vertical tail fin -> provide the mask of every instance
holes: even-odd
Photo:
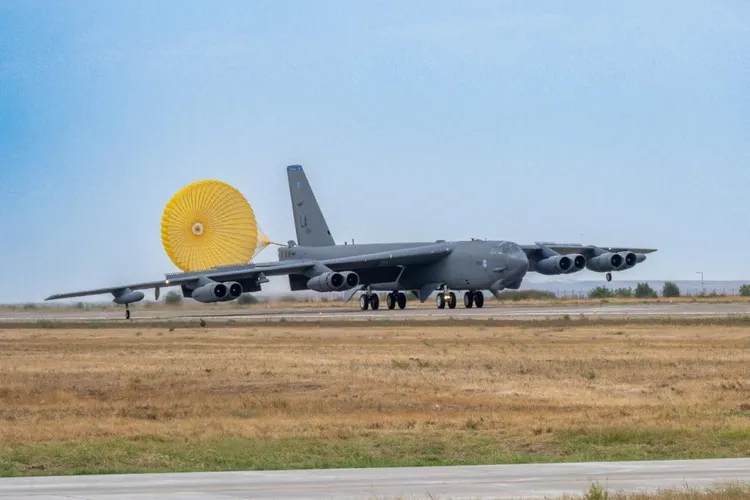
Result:
[[[298,245],[303,246],[319,246],[336,245],[310,185],[301,165],[292,165],[287,167],[288,179]]]

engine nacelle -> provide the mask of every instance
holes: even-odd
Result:
[[[566,256],[573,260],[573,266],[569,272],[572,273],[578,272],[582,270],[586,267],[587,260],[583,255],[579,254],[569,254]]]
[[[623,260],[622,265],[617,270],[623,270],[631,268],[635,266],[638,261],[635,253],[627,251],[618,252],[618,255],[622,256]]]
[[[127,288],[124,292],[116,296],[113,300],[114,303],[122,305],[125,305],[137,302],[144,298],[144,293],[140,291],[133,291]]]
[[[610,272],[618,269],[624,264],[624,256],[618,253],[605,253],[589,259],[586,265],[587,269],[596,272]]]
[[[201,303],[207,303],[224,301],[228,294],[228,287],[222,283],[209,283],[196,289],[192,293],[192,298]]]
[[[574,259],[566,255],[558,255],[556,256],[548,257],[536,263],[535,271],[545,275],[552,275],[568,273],[575,267]]]
[[[336,272],[328,272],[310,279],[307,283],[307,287],[312,290],[319,292],[330,292],[347,290],[352,288],[360,282],[357,273],[351,272],[346,272],[342,273]]]
[[[346,289],[350,289],[355,287],[359,285],[359,277],[357,272],[346,271],[341,273],[345,279]]]
[[[221,301],[230,301],[234,300],[238,298],[242,295],[243,291],[243,287],[239,283],[235,282],[227,282],[221,283],[227,287],[227,292],[225,296]]]

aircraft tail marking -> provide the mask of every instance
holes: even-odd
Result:
[[[334,240],[303,169],[301,165],[289,165],[287,169],[289,187],[298,246],[321,246],[336,245]]]

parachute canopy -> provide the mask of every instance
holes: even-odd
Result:
[[[219,266],[243,264],[247,263],[260,251],[271,243],[258,226],[253,209],[244,196],[234,187],[224,182],[216,180],[203,180],[188,185],[175,194],[166,206],[162,216],[161,227],[162,244],[167,254],[175,265],[183,271],[188,272],[204,270]]]

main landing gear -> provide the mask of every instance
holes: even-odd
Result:
[[[386,301],[388,309],[395,309],[396,305],[403,310],[406,306],[406,295],[402,292],[395,291],[388,294],[386,298]]]
[[[126,320],[129,320],[131,315],[128,304],[126,304],[126,316],[125,314]]]
[[[374,310],[379,310],[379,297],[376,293],[367,292],[360,295],[360,307],[362,311],[367,310],[369,306]]]
[[[393,310],[397,305],[401,310],[405,309],[407,302],[406,295],[402,292],[395,291],[387,294],[386,299],[386,305],[388,309]],[[361,310],[366,310],[371,307],[373,311],[379,309],[379,297],[376,293],[368,292],[363,293],[360,297],[360,306]]]
[[[457,304],[456,294],[453,291],[449,292],[445,290],[441,290],[436,297],[436,304],[438,309],[444,309],[446,306],[451,309],[455,308]],[[484,304],[484,294],[480,291],[469,291],[464,294],[464,306],[467,308],[471,308],[475,306],[478,308],[482,308]]]
[[[466,308],[472,308],[474,305],[478,308],[482,308],[484,304],[484,296],[482,292],[480,291],[473,292],[469,291],[464,294],[464,304]]]
[[[609,272],[605,275],[607,283],[608,281],[609,283],[612,279],[612,274],[613,273]]]
[[[454,309],[457,303],[456,294],[453,292],[440,291],[436,298],[436,304],[438,309],[444,309],[447,305],[450,309]]]

